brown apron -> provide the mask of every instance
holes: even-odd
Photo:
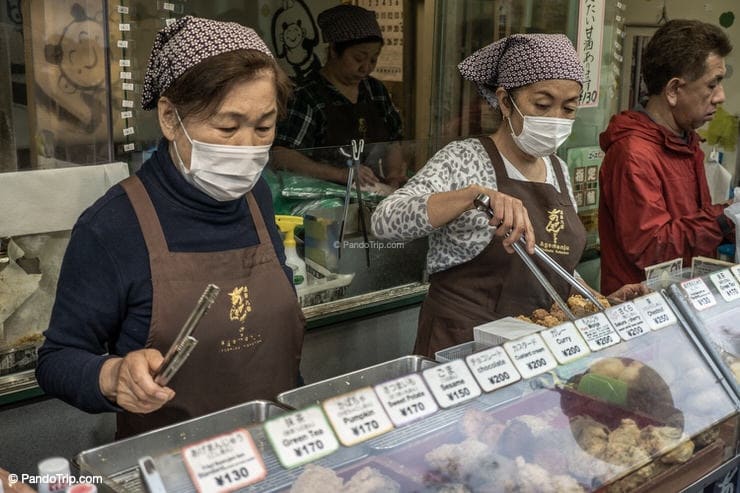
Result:
[[[146,347],[156,349],[165,354],[207,285],[212,282],[221,288],[220,294],[195,331],[194,336],[199,342],[186,362],[168,385],[176,392],[175,398],[158,411],[143,415],[120,412],[117,421],[117,439],[123,438],[255,399],[273,399],[278,393],[296,387],[305,321],[295,295],[279,262],[261,212],[251,192],[245,197],[261,243],[255,246],[225,251],[184,253],[169,251],[161,226],[150,198],[139,178],[135,176],[122,182],[138,218],[149,254],[153,292],[151,321]]]
[[[553,303],[545,290],[516,254],[508,254],[501,245],[501,239],[495,235],[488,246],[476,257],[464,263],[430,275],[430,288],[420,313],[414,353],[433,357],[436,351],[472,340],[474,326],[507,316],[528,315],[536,308],[549,308]],[[569,272],[573,272],[580,259],[586,240],[585,230],[570,199],[562,168],[555,157],[551,156],[560,191],[546,183],[520,181],[509,178],[501,156],[490,138],[484,136],[480,140],[489,154],[496,175],[498,191],[520,199],[525,204],[537,238],[537,244]],[[543,272],[564,299],[570,294],[570,286],[549,269],[540,265]]]

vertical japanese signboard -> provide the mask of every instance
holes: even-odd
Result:
[[[576,47],[584,67],[584,81],[580,104],[581,107],[597,107],[599,100],[600,76],[604,22],[604,13],[605,9],[604,0],[580,0],[579,11],[578,43]]]
[[[404,40],[403,29],[403,0],[358,0],[357,4],[362,7],[375,12],[384,40],[384,45],[372,76],[384,81],[401,82],[403,78],[403,44]]]

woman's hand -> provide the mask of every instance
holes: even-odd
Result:
[[[371,168],[363,165],[358,165],[356,171],[354,179],[359,180],[360,186],[368,186],[375,185],[379,180]],[[346,184],[348,179],[349,173],[349,167],[346,167],[341,170],[341,176],[344,178],[337,181],[340,183]]]
[[[644,285],[640,283],[636,284],[628,284],[623,286],[608,296],[607,295],[607,299],[617,301],[621,303],[649,293],[649,289]]]
[[[150,413],[159,409],[176,395],[171,388],[161,386],[155,383],[152,376],[162,363],[163,357],[159,351],[152,349],[143,349],[128,353],[124,358],[111,358],[104,363],[100,373],[99,381],[101,392],[110,400],[129,412],[143,414]]]
[[[502,244],[508,253],[515,253],[511,245],[515,242],[519,240],[523,234],[526,239],[526,248],[530,255],[534,254],[535,240],[535,234],[526,208],[521,200],[494,190],[481,187],[481,192],[490,198],[490,205],[493,211],[493,216],[489,222],[490,225],[496,227],[495,235],[503,238]]]

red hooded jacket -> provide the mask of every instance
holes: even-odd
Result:
[[[724,236],[722,228],[727,224],[723,217],[723,205],[712,205],[704,168],[704,154],[699,145],[699,137],[693,130],[686,141],[653,121],[644,112],[626,111],[612,117],[607,130],[600,135],[600,146],[606,153],[600,171],[599,231],[601,246],[601,291],[609,294],[625,284],[639,282],[645,279],[643,268],[654,264],[683,256],[685,266],[696,255],[713,256]]]

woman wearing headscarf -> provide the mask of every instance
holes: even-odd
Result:
[[[441,149],[406,185],[380,203],[372,217],[373,232],[380,238],[405,241],[429,235],[427,269],[430,274],[430,288],[421,310],[414,353],[431,356],[440,349],[472,340],[474,326],[503,317],[531,313],[534,309],[551,306],[552,300],[518,256],[511,256],[513,243],[525,235],[527,251],[532,254],[536,243],[569,272],[573,273],[585,246],[585,231],[578,217],[566,164],[554,154],[570,134],[582,87],[583,69],[577,53],[565,35],[516,34],[482,48],[461,62],[458,67],[463,77],[475,83],[480,93],[503,121],[492,135],[454,142]],[[474,208],[473,201],[478,194],[489,195],[494,213],[492,220]],[[568,297],[570,286],[550,270],[543,271],[563,299]],[[633,296],[641,292],[638,284],[613,293],[615,297]]]
[[[292,278],[274,220],[269,188],[260,176],[268,157],[278,116],[283,112],[290,90],[290,82],[277,65],[266,45],[253,30],[238,24],[184,16],[157,34],[144,80],[142,108],[156,111],[163,136],[157,149],[136,174],[113,187],[81,215],[76,224],[62,265],[55,304],[35,374],[44,391],[88,412],[118,412],[117,437],[121,438],[254,399],[268,399],[295,386],[305,323],[292,286]],[[166,388],[151,378],[208,283],[218,284],[222,292],[195,332],[199,344]]]
[[[287,117],[279,122],[273,153],[274,165],[278,168],[338,183],[346,183],[348,174],[344,158],[335,147],[348,145],[352,139],[364,139],[366,144],[393,142],[402,140],[402,124],[400,115],[393,105],[390,95],[382,83],[370,75],[374,70],[383,45],[382,32],[373,12],[358,6],[342,4],[321,12],[317,19],[324,41],[329,44],[326,62],[319,72],[312,75],[309,80],[296,90],[289,104]],[[366,145],[359,172],[360,183],[367,185],[376,184],[382,175],[385,182],[396,186],[405,181],[405,167],[399,144],[376,146]]]

